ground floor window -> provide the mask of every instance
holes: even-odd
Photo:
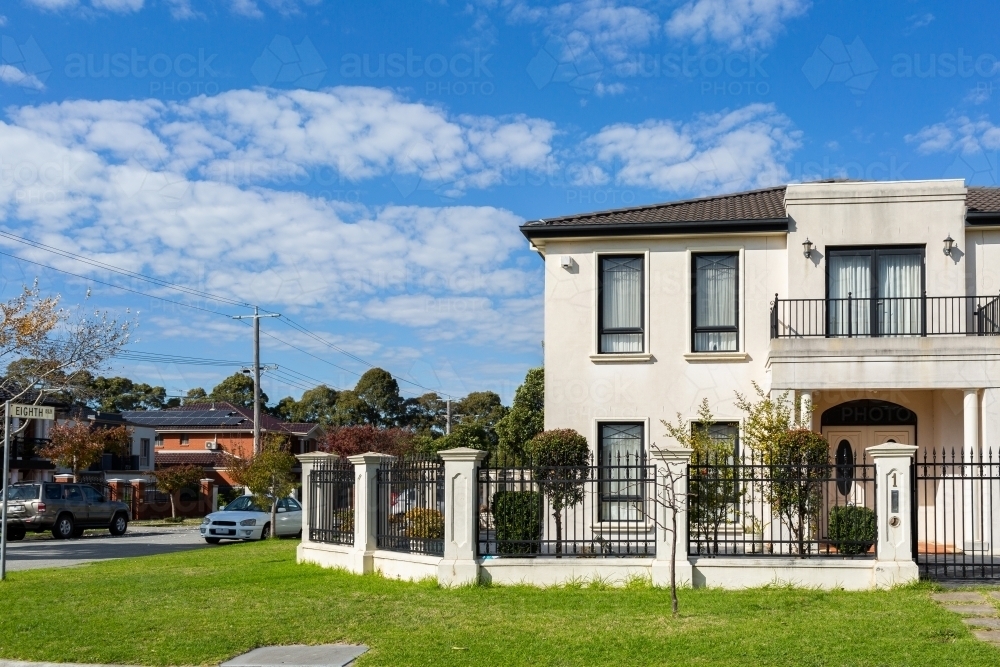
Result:
[[[601,521],[641,520],[645,481],[644,428],[644,423],[602,423],[600,427],[600,435],[598,457],[601,502],[600,507]]]

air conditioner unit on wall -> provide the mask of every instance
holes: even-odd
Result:
[[[205,450],[219,450],[219,443],[216,441],[205,441]]]

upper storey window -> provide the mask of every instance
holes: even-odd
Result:
[[[599,332],[598,349],[600,353],[643,353],[643,295],[643,257],[632,255],[600,256],[599,265]]]
[[[692,273],[693,277],[693,352],[730,352],[738,350],[738,253],[701,253],[693,255]]]
[[[828,330],[832,336],[909,335],[921,333],[922,303],[924,280],[924,248],[888,248],[845,248],[828,250],[827,283],[829,319]]]

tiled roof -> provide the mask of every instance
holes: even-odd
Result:
[[[155,453],[155,462],[158,467],[166,467],[182,465],[197,465],[205,467],[225,467],[225,453],[214,451],[200,451],[180,452],[164,451],[160,450]]]
[[[994,187],[968,187],[966,199],[967,206],[969,213],[1000,213],[1000,188]]]
[[[743,228],[758,230],[779,230],[787,227],[787,217],[784,205],[786,185],[771,188],[622,209],[611,210],[526,222],[521,228],[523,234],[530,239],[577,234],[582,232],[601,233],[642,233],[648,231],[659,233],[730,231]],[[967,190],[967,205],[970,218],[1000,218],[1000,188],[971,186]]]
[[[152,411],[131,411],[122,413],[129,421],[167,431],[201,430],[234,431],[251,431],[253,427],[253,409],[225,402],[192,403],[181,407]],[[266,431],[276,432],[280,431],[296,435],[303,435],[316,428],[317,424],[284,422],[266,414],[261,414],[261,428]]]
[[[597,212],[529,222],[522,227],[527,234],[537,228],[558,226],[640,224],[673,224],[693,222],[731,222],[757,220],[777,220],[786,218],[784,206],[785,185],[766,189],[638,207]]]

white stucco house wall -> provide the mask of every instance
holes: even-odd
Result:
[[[573,428],[588,437],[599,455],[602,425],[611,422],[641,425],[641,447],[665,442],[660,419],[694,418],[698,404],[706,397],[719,422],[740,423],[734,392],[753,394],[752,381],[773,392],[788,391],[813,403],[813,427],[819,431],[847,431],[856,451],[873,444],[890,430],[897,440],[923,448],[1000,449],[1000,337],[970,335],[970,308],[990,313],[1000,293],[1000,188],[967,188],[962,180],[896,182],[827,182],[803,184],[643,207],[530,222],[520,228],[545,263],[545,428]],[[864,399],[891,402],[909,412],[891,415],[835,414],[837,405]],[[633,274],[624,278],[611,277],[624,258]],[[623,305],[601,285],[612,283],[621,293]],[[705,303],[697,310],[699,287]],[[773,314],[779,337],[772,337]]]
[[[752,381],[774,394],[788,392],[812,419],[802,421],[831,440],[831,458],[845,441],[860,463],[865,448],[888,441],[917,446],[916,460],[947,449],[974,461],[991,452],[995,462],[1000,454],[1000,336],[1000,241],[1000,188],[967,187],[961,179],[894,182],[818,182],[529,222],[520,229],[545,262],[544,343],[546,428],[573,428],[590,440],[596,461],[618,451],[648,452],[651,445],[670,445],[659,420],[695,419],[698,403],[707,398],[721,429],[737,433],[743,416],[735,404],[735,392],[753,395]],[[973,536],[958,534],[952,541],[970,543]],[[920,496],[923,507],[935,501]]]

